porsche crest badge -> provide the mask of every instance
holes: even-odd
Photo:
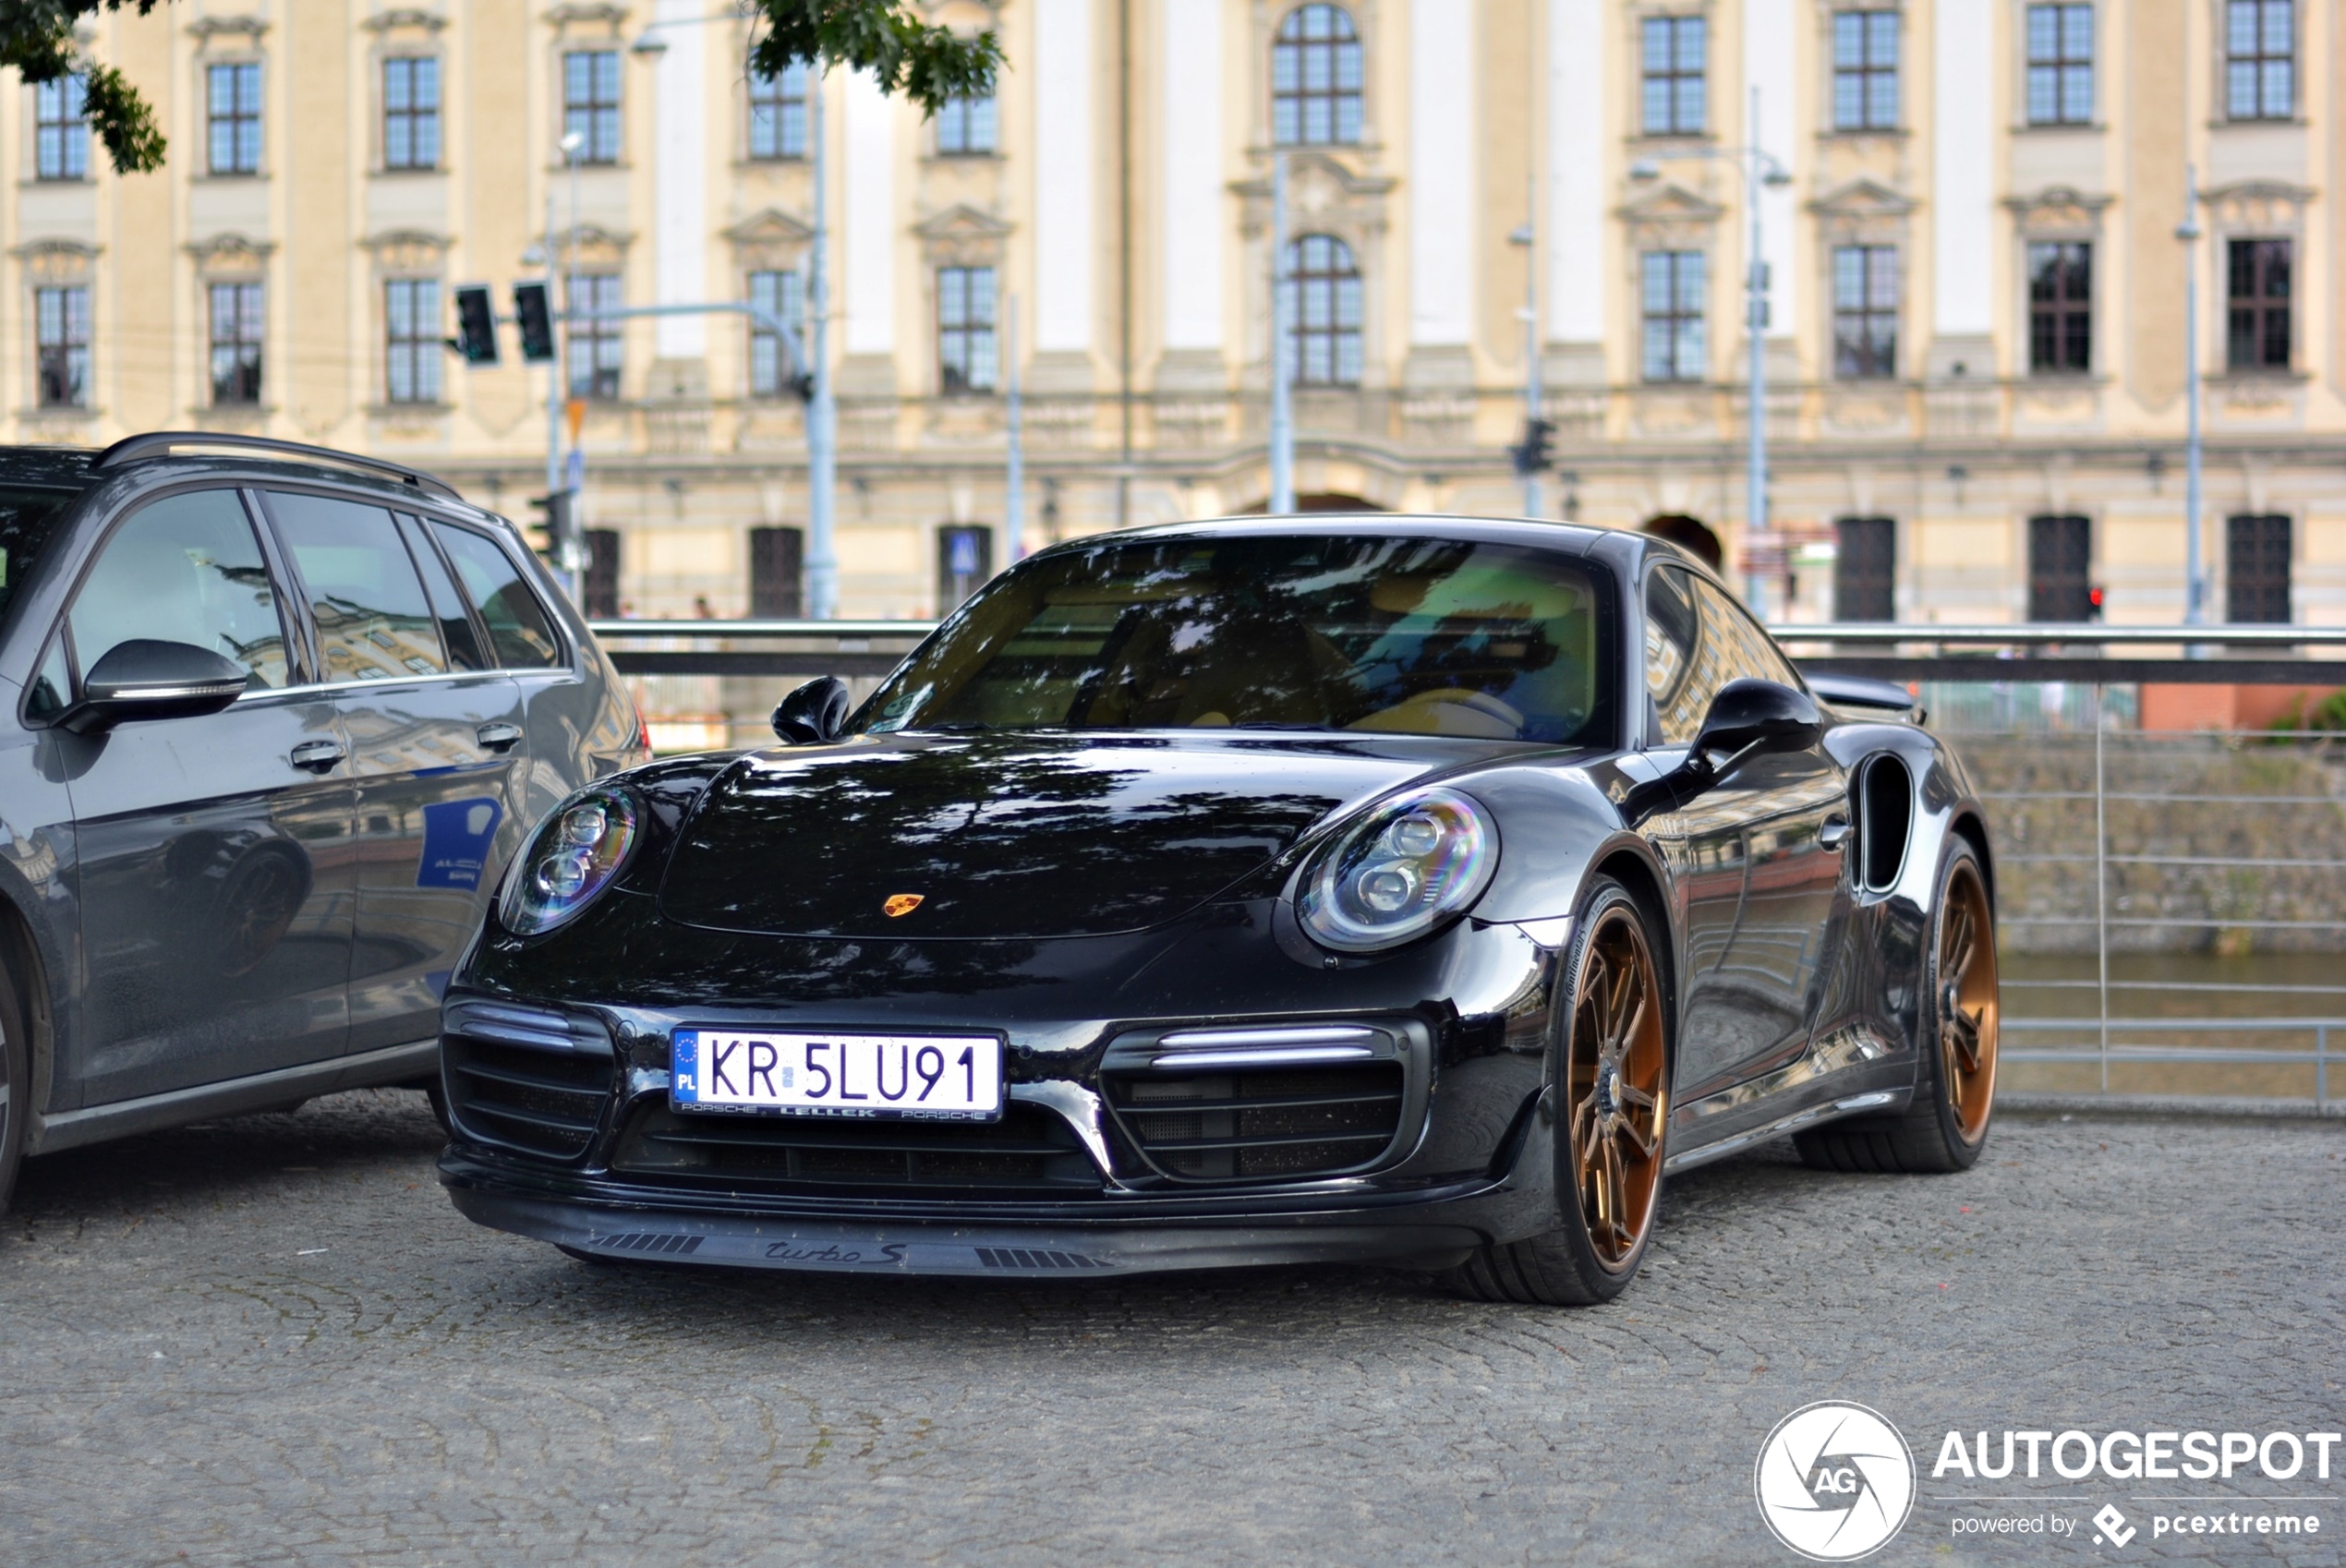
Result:
[[[884,912],[890,918],[897,918],[911,913],[924,902],[925,895],[907,893],[899,893],[886,898],[883,906]]]

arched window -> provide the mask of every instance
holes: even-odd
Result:
[[[1292,385],[1358,386],[1362,370],[1362,284],[1352,253],[1344,241],[1326,235],[1306,235],[1289,244],[1286,274],[1286,312],[1288,328],[1288,370]]]
[[[1361,138],[1363,66],[1360,42],[1351,17],[1341,6],[1312,2],[1290,10],[1279,25],[1273,50],[1274,141],[1280,146],[1356,144]]]

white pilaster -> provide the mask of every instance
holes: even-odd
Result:
[[[843,285],[846,354],[891,355],[895,344],[895,269],[894,135],[897,112],[868,72],[844,73],[845,124],[842,189],[844,262],[840,282]]]
[[[704,27],[699,24],[700,0],[658,0],[653,14],[658,38],[668,46],[654,68],[656,299],[661,305],[705,302],[707,295],[707,95]],[[656,338],[659,358],[703,358],[707,351],[707,322],[704,317],[657,318]]]
[[[1742,102],[1718,110],[1744,127],[1751,141],[1797,175],[1799,105],[1797,102],[1795,0],[1747,0],[1744,22],[1744,82]],[[1760,199],[1763,247],[1760,259],[1769,268],[1770,337],[1782,338],[1798,334],[1794,264],[1797,211],[1795,187],[1763,187]],[[1750,119],[1750,92],[1756,87],[1760,94],[1758,121]],[[1985,6],[1989,0],[1953,0],[1953,4]]]
[[[1935,6],[1932,43],[1933,99],[1932,157],[1933,327],[1936,337],[1986,336],[1993,331],[1994,119],[1992,85],[1995,79],[1994,7],[1984,4],[1950,4],[1943,0]]]
[[[1474,77],[1473,37],[1476,20],[1472,0],[1414,0],[1409,12],[1410,338],[1414,345],[1465,345],[1471,340],[1478,173],[1475,158],[1474,111],[1481,96]]]
[[[1164,342],[1168,350],[1219,348],[1224,335],[1222,245],[1225,228],[1221,0],[1162,4],[1163,196]]]
[[[1033,23],[1034,42],[1031,79],[1034,95],[1034,349],[1039,353],[1088,351],[1094,337],[1094,277],[1096,244],[1095,166],[1094,0],[1035,0]],[[1185,0],[1179,8],[1188,13],[1195,0]]]
[[[1602,0],[1550,0],[1548,44],[1550,187],[1547,244],[1550,261],[1549,297],[1544,303],[1550,340],[1566,343],[1601,343],[1605,333],[1605,283],[1608,276],[1605,207],[1608,98]]]

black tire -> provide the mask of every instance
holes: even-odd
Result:
[[[0,1215],[7,1212],[21,1164],[31,1104],[30,1055],[16,977],[0,964]]]
[[[1674,1024],[1648,913],[1620,883],[1601,877],[1583,899],[1564,972],[1564,1017],[1552,1060],[1557,1228],[1523,1240],[1482,1247],[1445,1277],[1455,1290],[1484,1300],[1584,1307],[1612,1300],[1633,1280],[1650,1246],[1661,1205],[1672,1067],[1675,1061]],[[1618,977],[1633,970],[1637,991],[1622,990]]]
[[[1977,1162],[1988,1140],[1993,1111],[1999,1014],[1992,906],[1978,852],[1967,840],[1955,838],[1941,868],[1930,923],[1921,1019],[1923,1043],[1913,1096],[1905,1111],[1893,1116],[1857,1118],[1796,1134],[1795,1143],[1804,1163],[1812,1168],[1852,1173],[1943,1174],[1968,1169]],[[1965,922],[1985,927],[1968,932],[1971,957],[1956,974],[1949,975],[1950,961],[1965,942]]]

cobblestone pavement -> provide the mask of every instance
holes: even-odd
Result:
[[[832,1562],[1079,1563],[1793,1563],[1756,1517],[1751,1467],[1771,1426],[1805,1402],[1845,1397],[1887,1414],[1917,1451],[1922,1501],[1879,1562],[2173,1561],[2338,1562],[2346,1523],[2346,1451],[2328,1481],[2191,1483],[1933,1480],[1929,1472],[1947,1429],[2333,1430],[2346,1425],[2346,1131],[2334,1123],[2006,1117],[1980,1169],[1955,1178],[1857,1178],[1804,1171],[1782,1147],[1676,1180],[1645,1277],[1614,1307],[1575,1313],[1458,1302],[1413,1276],[1325,1268],[1068,1285],[609,1271],[466,1224],[451,1210],[430,1170],[439,1140],[417,1095],[378,1092],[35,1161],[0,1238],[0,1564]],[[2306,1496],[2323,1534],[2289,1542],[2154,1539],[2144,1494]],[[2142,1530],[2123,1551],[2074,1537],[1955,1538],[1956,1516],[2085,1519],[2111,1501]],[[2024,1495],[2009,1504],[1949,1501],[1990,1490]]]

